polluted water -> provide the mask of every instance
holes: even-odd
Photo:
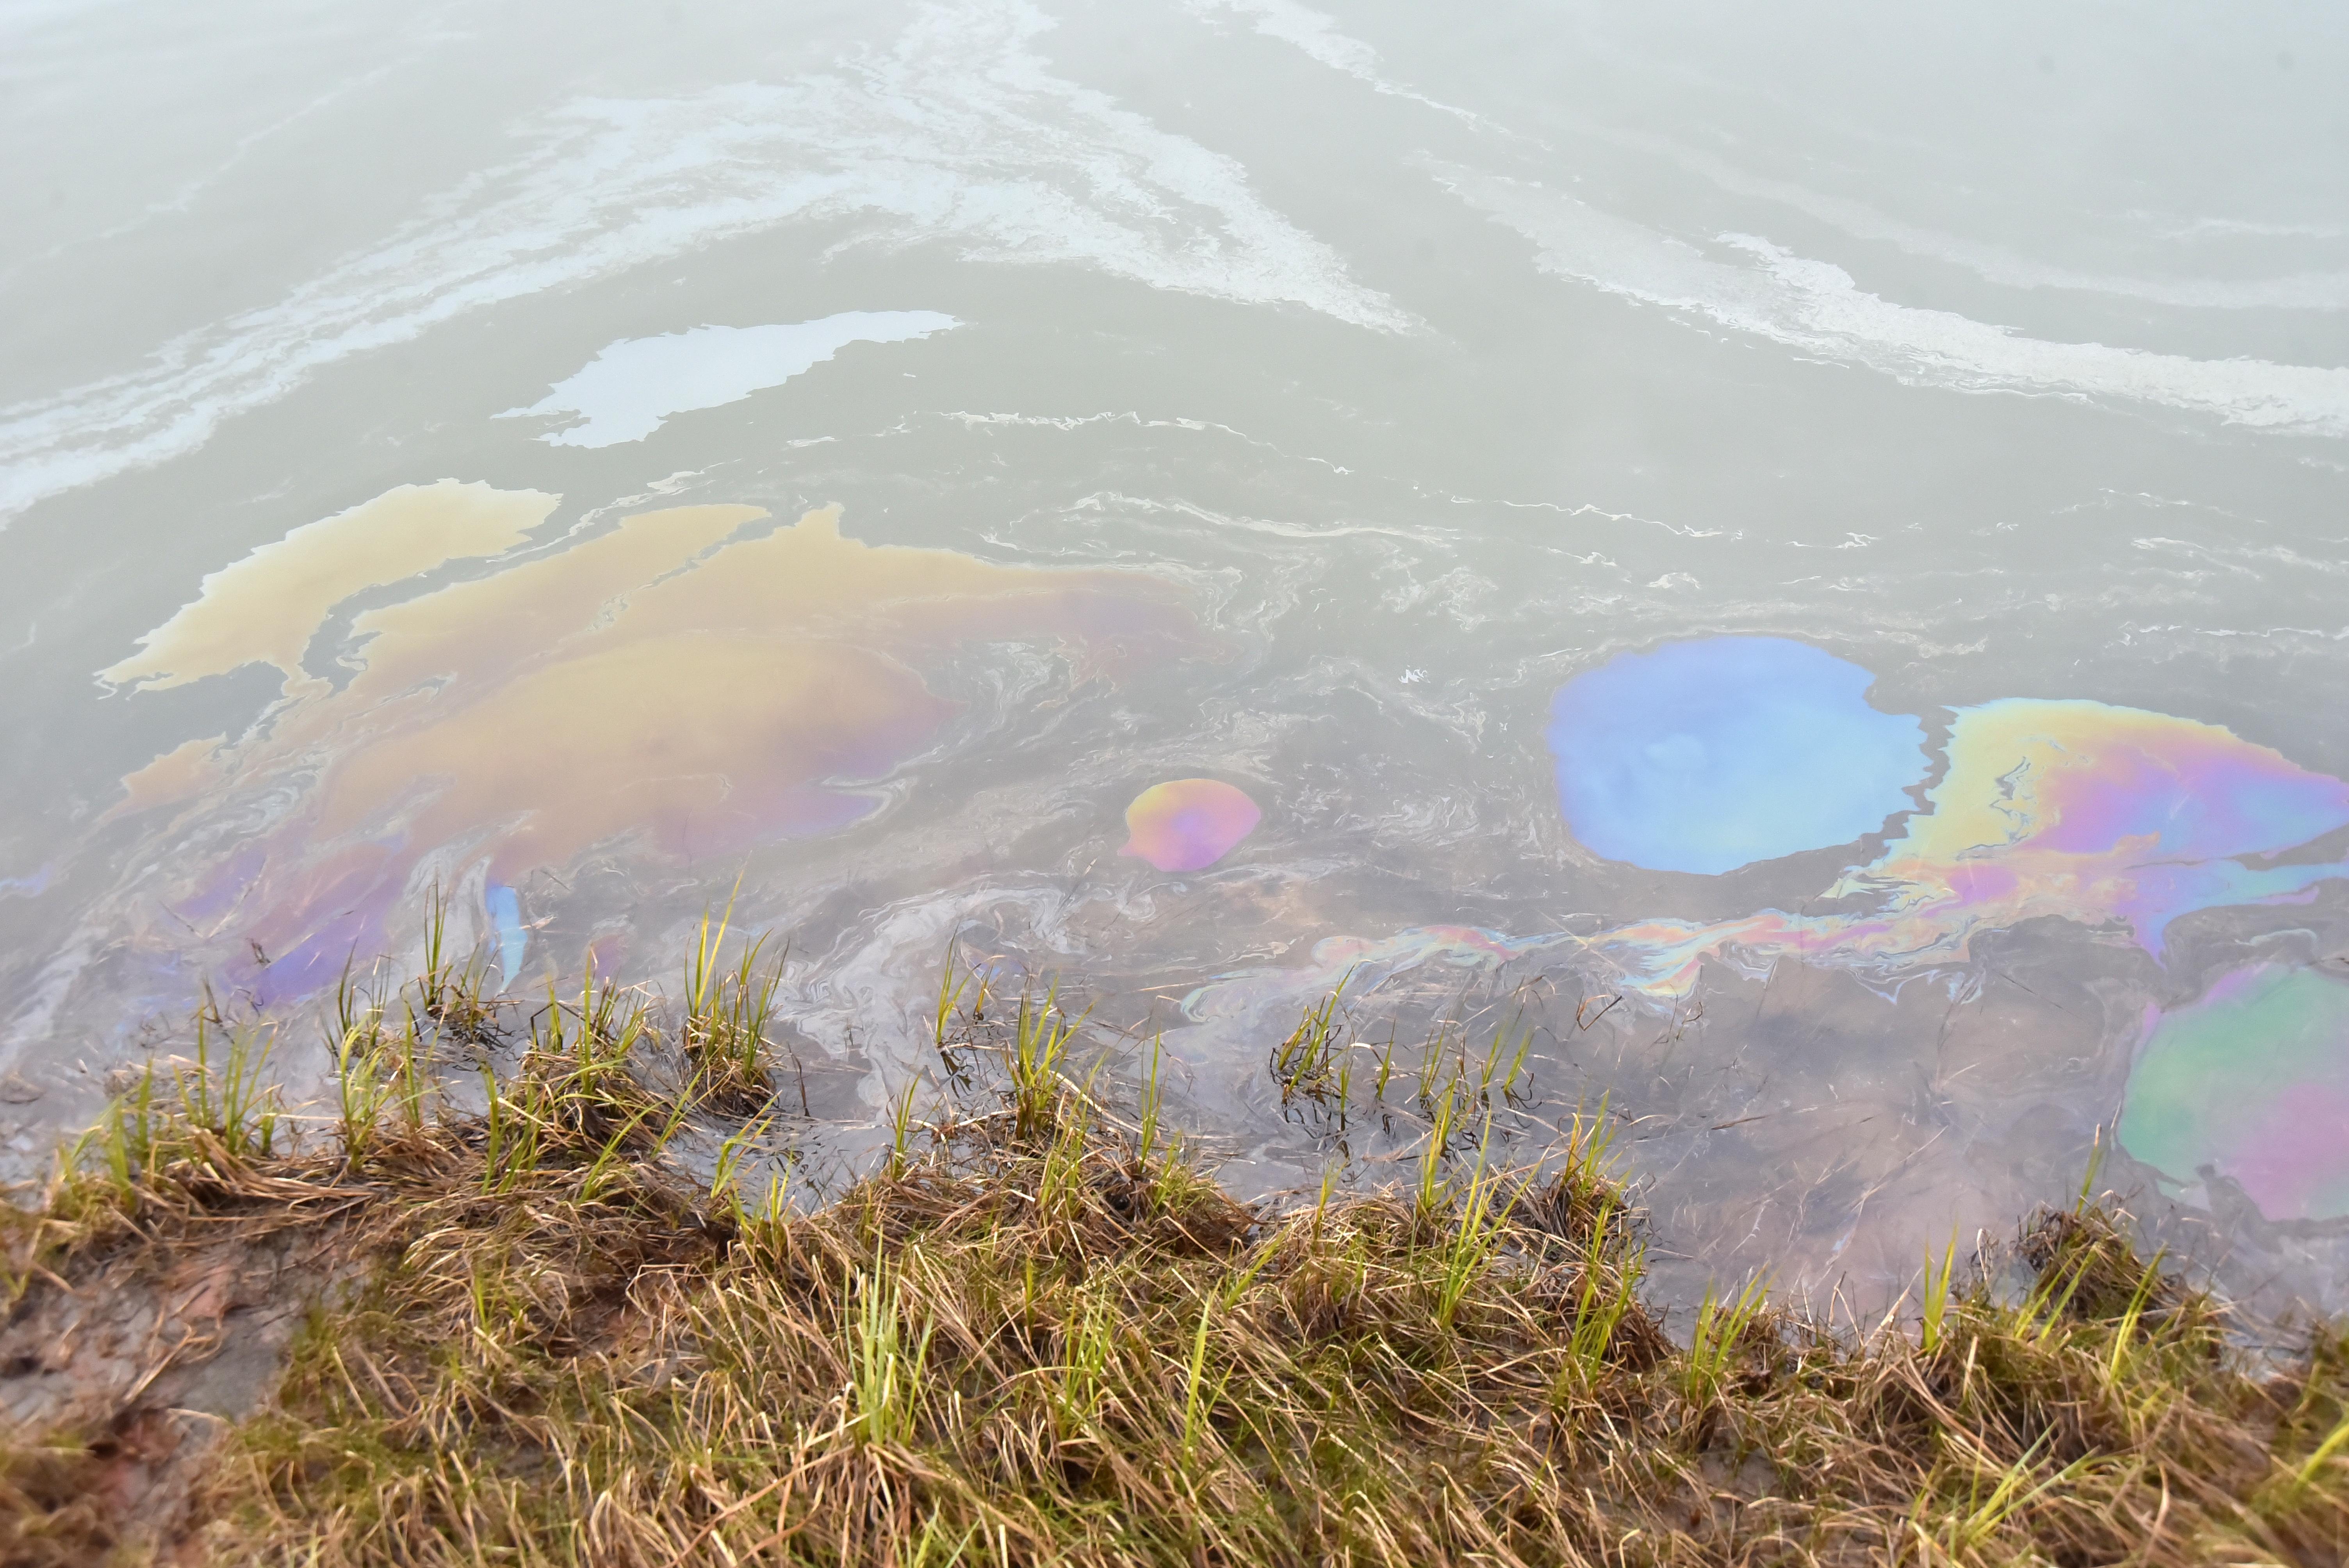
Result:
[[[431,931],[517,1006],[595,975],[669,995],[715,916],[771,971],[776,1122],[812,1192],[838,1188],[956,1103],[937,999],[1064,1011],[1072,1072],[1130,1089],[1157,1065],[1171,1118],[1247,1200],[1407,1183],[1438,1124],[1529,1164],[1603,1106],[1668,1293],[1745,1274],[1883,1305],[1944,1249],[2097,1184],[2246,1299],[2349,1308],[2349,158],[2333,90],[2349,68],[2349,19],[2304,9],[1944,8],[1174,0],[574,6],[556,30],[532,6],[59,1],[0,12],[7,160],[0,194],[0,1166],[33,1178],[142,1063],[187,1052],[193,1007],[263,1030],[290,1095],[325,1082],[321,1025],[347,977],[413,974]]]

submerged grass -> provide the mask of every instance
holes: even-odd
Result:
[[[1069,1076],[1075,1026],[1050,997],[1012,1016],[1000,1053],[965,1052],[968,1071],[994,1070],[997,1111],[945,1124],[918,1150],[905,1109],[886,1167],[811,1213],[750,1192],[767,1124],[734,1128],[709,1183],[689,1173],[677,1135],[724,1098],[706,1071],[649,1088],[642,1006],[591,981],[576,1002],[548,1000],[511,1073],[484,1079],[485,1109],[460,1115],[430,1088],[415,1028],[359,1009],[339,1019],[340,1126],[298,1148],[243,1048],[135,1088],[74,1154],[36,1210],[7,1218],[11,1322],[99,1277],[162,1279],[180,1261],[254,1232],[310,1233],[336,1264],[295,1286],[309,1312],[265,1402],[209,1447],[169,1515],[124,1508],[123,1439],[145,1389],[125,1388],[110,1421],[12,1435],[0,1449],[0,1560],[349,1563],[2339,1563],[2349,1545],[2349,1340],[2324,1328],[2287,1365],[2231,1349],[2221,1305],[2133,1247],[2126,1214],[2087,1200],[2027,1225],[2017,1249],[2035,1284],[2012,1301],[1944,1256],[1927,1268],[1923,1330],[1837,1331],[1771,1305],[1757,1281],[1705,1301],[1683,1350],[1641,1296],[1642,1228],[1609,1170],[1606,1119],[1578,1117],[1547,1174],[1495,1170],[1487,1124],[1472,1161],[1447,1157],[1461,1095],[1446,1090],[1416,1189],[1273,1213],[1236,1202],[1160,1132],[1154,1070],[1137,1128]]]

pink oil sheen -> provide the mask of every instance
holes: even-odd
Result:
[[[1243,790],[1217,780],[1196,779],[1163,782],[1145,790],[1127,808],[1126,820],[1130,836],[1119,853],[1140,858],[1162,872],[1192,872],[1205,869],[1217,862],[1252,831],[1262,819],[1258,807]]]
[[[2274,1220],[2309,1218],[2317,1199],[2342,1181],[2349,1136],[2349,1090],[2336,1084],[2303,1082],[2291,1085],[2245,1132],[2239,1149],[2220,1156],[2220,1168],[2236,1180],[2262,1212]]]
[[[1592,939],[1637,988],[1657,995],[1685,993],[1708,958],[1759,970],[1781,955],[1878,972],[1963,961],[1972,934],[2047,915],[2118,930],[2159,958],[2171,923],[2196,911],[2233,905],[2292,903],[2313,897],[2318,882],[2349,876],[2341,863],[2258,866],[2244,859],[2292,848],[2349,821],[2349,783],[2301,769],[2281,755],[2213,725],[2085,702],[2032,704],[2017,699],[1971,712],[2025,717],[2037,757],[1982,748],[2010,746],[2013,726],[1956,727],[1949,778],[1995,781],[1995,799],[1952,799],[1950,780],[1932,791],[1932,807],[1879,860],[1852,871],[1827,896],[1869,895],[1873,909],[1809,917],[1773,911],[1702,926],[1664,920],[1630,925]],[[1934,813],[1999,823],[1989,842],[1933,836]]]

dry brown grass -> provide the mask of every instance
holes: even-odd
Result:
[[[548,1011],[477,1115],[436,1099],[433,1032],[346,1010],[343,1124],[311,1149],[292,1149],[249,1059],[222,1057],[120,1110],[10,1234],[11,1347],[64,1300],[159,1287],[195,1259],[306,1248],[284,1289],[311,1304],[271,1395],[142,1494],[122,1480],[153,1377],[13,1438],[0,1464],[0,1561],[339,1563],[2339,1563],[2349,1542],[2349,1345],[2328,1329],[2286,1367],[2231,1348],[2220,1306],[2132,1248],[2126,1215],[2093,1203],[2038,1218],[2018,1249],[2037,1284],[2018,1301],[1933,1270],[1922,1324],[1836,1333],[1742,1293],[1703,1305],[1683,1349],[1640,1297],[1641,1233],[1585,1123],[1539,1181],[1466,1159],[1433,1161],[1418,1190],[1269,1214],[1236,1203],[1158,1133],[1154,1104],[1122,1119],[1068,1080],[1059,1027],[1038,1007],[956,1036],[959,1061],[995,1098],[812,1213],[779,1202],[756,1130],[728,1141],[715,1183],[689,1173],[678,1136],[708,1110],[647,1068],[627,1004],[595,993]]]

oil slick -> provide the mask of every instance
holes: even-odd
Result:
[[[492,557],[519,544],[552,514],[561,497],[535,490],[504,490],[446,478],[432,484],[404,485],[335,515],[301,526],[203,579],[197,598],[139,639],[139,651],[100,673],[103,682],[144,690],[162,690],[254,664],[272,665],[283,673],[288,695],[312,682],[302,665],[304,654],[333,609],[358,592],[397,583],[456,560]]]
[[[2049,915],[2130,940],[2159,958],[2172,923],[2198,910],[2301,901],[2323,882],[2349,878],[2349,863],[2251,864],[2349,824],[2349,783],[2308,770],[2216,725],[2092,701],[2011,698],[1956,710],[1944,776],[1878,859],[1847,872],[1813,902],[1846,905],[1834,913],[1792,914],[1774,909],[1716,923],[1645,920],[1584,936],[1561,933],[1515,938],[1449,926],[1405,932],[1367,945],[1356,938],[1323,942],[1311,965],[1284,973],[1276,988],[1284,997],[1326,990],[1345,969],[1374,953],[1380,965],[1400,970],[1435,959],[1492,961],[1557,948],[1594,960],[1605,983],[1662,1003],[1690,995],[1708,960],[1758,976],[1784,958],[1884,979],[1965,965],[1973,936]],[[1220,1006],[1216,985],[1195,992],[1185,1007],[1204,1020]]]
[[[1215,865],[1254,830],[1261,820],[1260,809],[1249,796],[1234,786],[1209,779],[1186,779],[1157,784],[1144,790],[1129,805],[1125,816],[1130,837],[1118,853],[1141,859],[1162,872],[1194,872]]]
[[[585,422],[538,438],[553,445],[600,448],[645,438],[677,414],[724,406],[785,383],[855,343],[889,344],[918,340],[961,325],[956,317],[933,311],[854,311],[806,322],[744,327],[703,325],[691,330],[613,343],[533,406],[505,410],[498,418],[582,415]]]
[[[1647,653],[1624,654],[1568,681],[1554,697],[1547,741],[1554,756],[1561,809],[1577,840],[1599,855],[1646,868],[1714,874],[1758,861],[1856,841],[1914,804],[1907,791],[1926,777],[1925,731],[1916,718],[1882,713],[1866,701],[1871,673],[1806,644],[1780,638],[1737,636],[1665,645]]]
[[[595,847],[685,860],[842,829],[874,810],[879,798],[864,787],[936,744],[958,708],[927,686],[920,671],[974,644],[1038,643],[1065,650],[1079,680],[1195,645],[1195,628],[1176,588],[1143,572],[999,566],[950,551],[864,544],[841,535],[836,507],[761,533],[762,509],[709,504],[643,513],[564,549],[356,617],[357,674],[340,691],[307,688],[242,739],[171,752],[124,781],[130,798],[150,811],[176,802],[189,809],[165,830],[193,843],[227,814],[276,812],[272,827],[183,887],[175,909],[232,913],[274,958],[254,986],[273,995],[300,994],[329,980],[354,946],[364,954],[386,945],[385,914],[423,878],[479,888],[483,927],[511,977],[529,940],[514,890],[532,871],[563,867]]]
[[[1876,861],[1848,872],[1820,897],[1860,903],[1859,912],[1794,916],[1774,909],[1717,924],[1645,922],[1593,940],[1635,987],[1659,995],[1685,994],[1708,956],[1759,970],[1783,955],[1886,975],[1964,961],[1972,934],[2046,915],[2127,934],[2158,958],[2170,923],[2193,911],[2296,900],[2324,881],[2349,876],[2349,866],[2331,862],[2256,866],[2247,861],[2297,847],[2349,822],[2349,785],[2298,766],[2213,724],[2095,702],[2011,698],[1958,710],[1948,745],[1948,772],[1927,794],[1929,805]]]
[[[2120,1141],[2131,1155],[2182,1185],[2213,1175],[2233,1181],[2271,1221],[2324,1221],[2349,1215],[2349,985],[2309,969],[2262,964],[2226,975],[2193,1004],[2165,1013],[2149,1009],[2118,1129]]]

